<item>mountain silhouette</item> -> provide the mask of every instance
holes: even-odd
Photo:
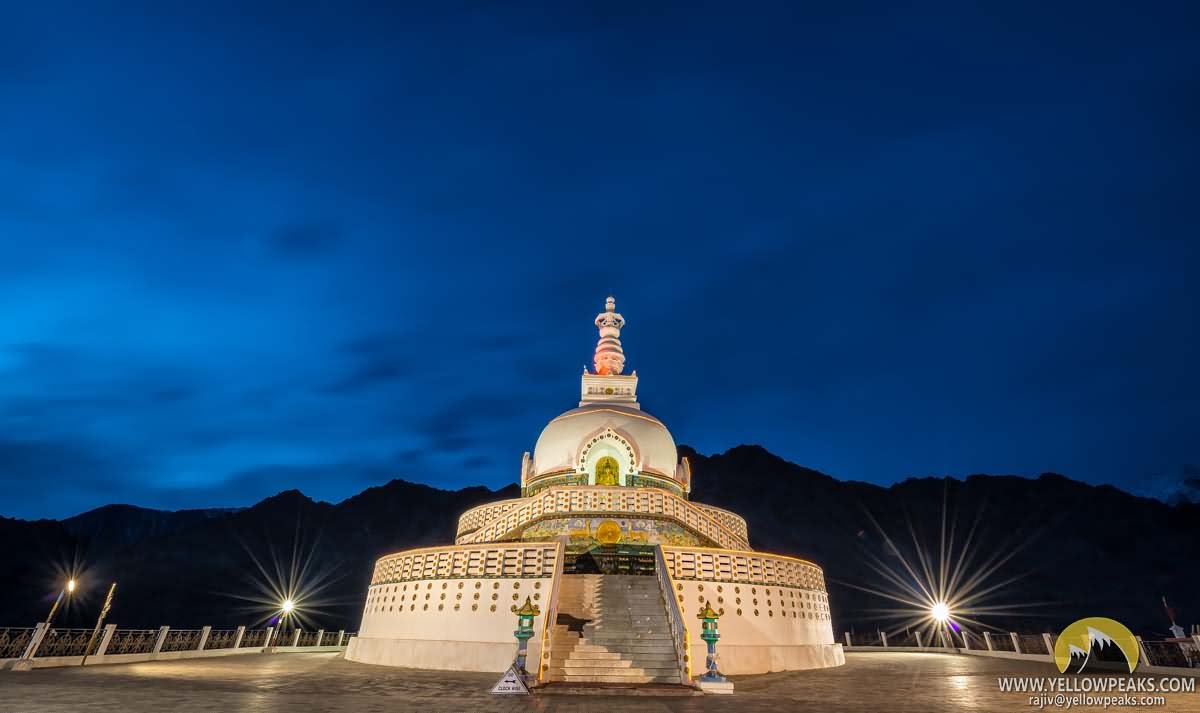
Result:
[[[874,561],[907,577],[900,556],[921,573],[918,546],[928,553],[935,579],[943,525],[956,557],[973,526],[965,577],[979,573],[988,560],[1008,557],[977,589],[995,588],[980,604],[1011,609],[982,618],[991,625],[1024,632],[1054,631],[1083,616],[1108,616],[1151,638],[1166,631],[1159,598],[1165,593],[1187,623],[1193,620],[1200,576],[1190,564],[1200,552],[1200,506],[1187,502],[1165,503],[1047,473],[1035,479],[976,474],[962,479],[918,478],[885,487],[835,478],[784,460],[760,447],[743,445],[709,457],[682,446],[695,474],[692,499],[734,511],[746,519],[754,549],[806,558],[824,567],[836,631],[895,627],[882,611],[904,606],[862,589],[901,593],[870,565]],[[516,483],[496,491],[478,486],[451,491],[395,479],[335,504],[315,501],[296,490],[284,491],[246,508],[164,511],[113,504],[59,521],[0,519],[0,586],[0,626],[26,626],[44,618],[71,562],[85,566],[76,600],[55,619],[63,626],[91,626],[109,581],[119,585],[108,621],[124,627],[234,626],[266,621],[276,596],[263,583],[287,581],[293,564],[316,593],[303,602],[311,626],[356,630],[374,561],[381,555],[408,548],[452,543],[458,514],[475,505],[520,495]]]

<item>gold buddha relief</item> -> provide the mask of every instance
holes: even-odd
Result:
[[[601,485],[612,486],[619,485],[619,466],[616,460],[610,456],[603,456],[597,463],[595,473],[595,481],[596,485]]]

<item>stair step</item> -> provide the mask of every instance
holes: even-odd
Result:
[[[626,575],[568,575],[563,578],[559,593],[558,618],[552,627],[548,679],[559,682],[634,685],[653,683],[680,684],[677,654],[658,578]]]
[[[646,653],[661,654],[673,654],[675,650],[673,643],[665,644],[652,644],[609,646],[597,646],[593,645],[577,647],[571,651],[571,655],[582,653],[619,653],[627,657],[635,657]]]
[[[548,662],[551,667],[565,665],[568,661],[578,663],[584,662],[593,663],[608,661],[621,661],[641,666],[646,665],[674,665],[677,660],[674,652],[642,652],[632,656],[623,654],[619,652],[573,652],[565,657],[553,656]]]
[[[630,674],[626,675],[612,674],[605,675],[603,674],[581,675],[567,674],[551,677],[551,680],[567,682],[628,683],[642,684],[651,683],[667,683],[680,684],[680,678],[677,672],[673,675],[654,676]]]
[[[595,629],[587,632],[580,638],[598,642],[603,641],[620,641],[629,640],[640,641],[663,640],[674,640],[669,631],[664,630],[652,631],[646,631],[615,629]]]
[[[679,676],[679,666],[658,666],[654,667],[628,666],[623,667],[609,666],[573,666],[558,670],[559,675],[567,677],[576,676],[650,676],[654,677],[663,676]]]

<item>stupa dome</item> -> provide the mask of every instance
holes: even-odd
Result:
[[[537,440],[533,456],[534,478],[550,474],[571,471],[592,473],[602,457],[613,457],[621,467],[621,481],[613,484],[628,484],[627,477],[643,473],[675,479],[678,459],[675,441],[667,428],[660,420],[637,408],[615,403],[590,403],[561,414],[549,422]],[[589,482],[596,483],[595,478],[589,478]]]

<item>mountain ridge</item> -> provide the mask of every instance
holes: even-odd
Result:
[[[1200,579],[1183,564],[1200,554],[1200,507],[1187,503],[1169,504],[1050,473],[1035,477],[975,474],[962,478],[910,477],[886,487],[858,481],[844,481],[788,461],[759,446],[742,445],[708,456],[682,445],[679,452],[693,460],[694,500],[734,511],[746,519],[754,549],[806,558],[824,567],[837,630],[886,624],[877,610],[890,606],[886,599],[861,590],[880,589],[884,578],[870,566],[873,561],[899,567],[898,551],[914,558],[914,540],[936,555],[942,518],[955,525],[954,539],[961,541],[971,522],[978,528],[973,540],[977,567],[994,553],[1017,552],[993,579],[1018,578],[993,597],[999,605],[1042,603],[1030,610],[1017,609],[988,621],[1011,628],[1051,630],[1081,616],[1108,615],[1143,631],[1166,630],[1157,598],[1165,594],[1185,617],[1199,609],[1193,603]],[[238,597],[272,598],[264,579],[286,579],[291,551],[307,560],[325,601],[312,616],[313,625],[354,630],[375,558],[407,548],[452,543],[458,515],[477,504],[520,496],[516,483],[496,489],[476,485],[450,491],[397,478],[334,503],[315,500],[293,488],[246,507],[166,511],[124,505],[104,506],[60,521],[0,519],[0,536],[26,545],[0,551],[0,624],[21,626],[41,618],[67,564],[80,560],[89,567],[80,579],[92,586],[113,580],[120,582],[111,620],[124,626],[183,626],[248,624],[270,615],[270,606],[254,607]],[[1091,573],[1110,570],[1123,575],[1101,586],[1090,587]],[[64,614],[63,623],[91,624],[82,605]]]

